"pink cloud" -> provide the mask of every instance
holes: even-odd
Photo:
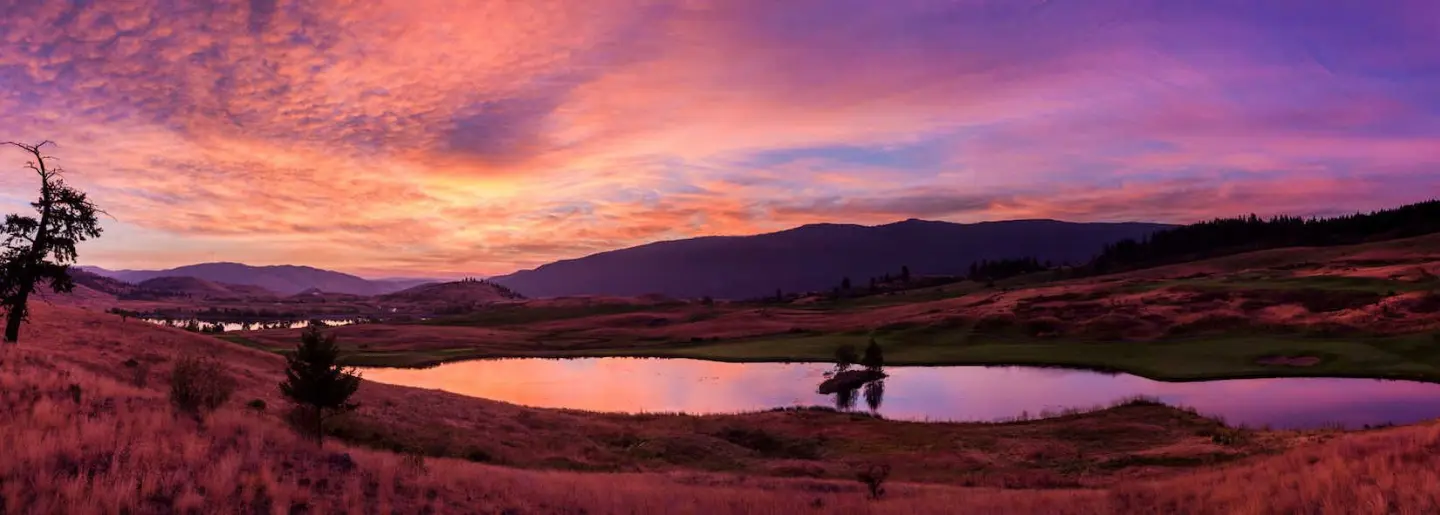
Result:
[[[1359,10],[1342,2],[1264,5],[1247,9],[1154,2],[1021,3],[906,1],[460,2],[434,0],[190,3],[118,1],[80,5],[28,1],[0,7],[0,139],[55,139],[64,164],[133,237],[103,239],[89,251],[102,265],[129,266],[180,264],[216,249],[228,259],[266,263],[291,262],[377,272],[500,272],[591,252],[667,238],[756,232],[816,221],[881,223],[914,216],[960,220],[1030,217],[1182,221],[1238,213],[1374,208],[1433,196],[1440,183],[1421,174],[1440,164],[1432,63],[1439,47],[1430,2],[1399,2]],[[0,174],[6,199],[24,199],[25,181]],[[806,157],[764,162],[755,155],[810,148]],[[937,158],[891,160],[921,146]]]

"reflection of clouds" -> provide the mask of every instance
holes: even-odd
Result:
[[[1219,415],[1235,425],[1314,426],[1335,422],[1353,425],[1411,422],[1440,415],[1440,385],[1400,381],[1304,378],[1165,383],[1131,376],[1017,367],[888,367],[883,386],[867,387],[842,399],[815,393],[815,382],[830,364],[725,363],[679,359],[670,360],[603,358],[567,360],[512,359],[459,362],[425,370],[366,369],[366,380],[428,388],[534,406],[625,412],[653,411],[728,412],[759,410],[788,405],[855,405],[857,392],[880,405],[878,412],[889,418],[921,420],[993,420],[1048,411],[1101,406],[1135,396],[1154,396],[1169,404],[1193,407],[1202,413]]]

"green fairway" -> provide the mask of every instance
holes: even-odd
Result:
[[[1186,337],[1153,342],[1109,342],[1035,338],[1010,334],[974,333],[967,327],[900,327],[875,332],[874,337],[884,348],[887,365],[898,366],[984,365],[1056,366],[1123,372],[1159,380],[1184,381],[1235,378],[1316,376],[1389,378],[1440,381],[1440,339],[1431,335],[1334,337],[1317,337],[1295,334],[1241,334]],[[538,357],[542,358],[629,357],[684,358],[734,362],[832,362],[836,347],[846,343],[862,349],[872,336],[864,332],[826,334],[789,334],[758,338],[698,342],[659,342],[615,341],[599,347],[579,349],[550,347],[541,341],[518,349],[463,347],[410,351],[351,351],[342,360],[349,365],[384,367],[421,367],[469,359]],[[1319,362],[1309,366],[1264,365],[1262,357],[1316,357]],[[226,336],[226,340],[256,346],[244,338]],[[263,348],[274,353],[287,350]]]
[[[887,365],[1014,365],[1061,366],[1126,372],[1154,379],[1172,381],[1259,377],[1316,376],[1395,378],[1440,380],[1440,343],[1430,336],[1337,338],[1321,339],[1290,335],[1237,335],[1188,338],[1157,342],[1090,342],[1067,340],[1008,339],[989,336],[967,335],[957,332],[920,336],[912,334],[879,335],[876,339],[885,349]],[[619,351],[611,355],[679,357],[725,361],[830,361],[838,345],[851,344],[861,349],[870,337],[865,335],[843,334],[759,339],[672,348]],[[1278,356],[1313,356],[1321,361],[1310,367],[1261,365],[1259,359]]]

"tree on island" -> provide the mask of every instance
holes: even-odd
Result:
[[[44,141],[34,145],[12,142],[4,143],[24,150],[33,158],[24,165],[40,177],[40,197],[31,204],[37,216],[7,214],[0,231],[4,233],[4,242],[0,252],[0,308],[6,312],[4,342],[18,343],[20,326],[28,317],[28,300],[40,283],[47,282],[54,291],[64,293],[72,292],[75,286],[69,270],[77,258],[76,244],[100,236],[102,232],[96,216],[103,212],[90,201],[85,193],[69,186],[62,179],[63,170],[48,163],[54,158],[43,154],[42,148],[53,143]]]
[[[354,410],[358,406],[347,401],[359,387],[360,377],[353,369],[338,365],[339,349],[335,343],[335,334],[325,335],[321,332],[322,325],[312,324],[302,334],[300,343],[294,351],[286,355],[287,366],[285,379],[280,385],[281,392],[304,411],[304,421],[311,424],[317,443],[323,445],[324,425],[326,419]]]
[[[859,360],[858,354],[854,346],[850,344],[843,344],[836,348],[835,355],[836,365],[837,371],[845,371]]]
[[[884,361],[883,352],[877,341],[872,337],[869,342],[859,363],[870,370],[878,370],[884,367]]]

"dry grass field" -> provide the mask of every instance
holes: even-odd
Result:
[[[19,346],[0,347],[0,439],[8,458],[0,462],[0,491],[5,513],[332,513],[1430,513],[1440,506],[1440,427],[1433,424],[1356,433],[1234,433],[1181,411],[1138,403],[1096,413],[1035,422],[996,425],[896,423],[817,411],[711,417],[605,415],[534,409],[419,390],[370,384],[362,388],[360,416],[381,425],[415,421],[401,431],[432,427],[495,450],[486,463],[372,449],[332,440],[322,449],[294,435],[277,417],[279,357],[210,338],[68,308],[40,307]],[[574,463],[525,461],[523,456],[570,456],[577,464],[596,448],[586,446],[608,431],[633,434],[630,447],[680,435],[683,426],[697,439],[707,425],[783,436],[836,427],[817,459],[756,460],[771,467],[817,461],[823,469],[831,452],[860,463],[886,460],[897,467],[883,500],[867,500],[861,484],[847,477],[773,477],[782,471],[638,462],[606,472],[576,472]],[[171,360],[188,352],[218,357],[241,386],[233,401],[200,423],[174,413],[165,398],[164,371]],[[661,452],[681,454],[707,443],[678,440]],[[270,411],[260,412],[241,406],[249,398],[267,399]],[[144,378],[123,362],[151,363]],[[1230,452],[1234,459],[1192,459]],[[1018,474],[1049,467],[1051,476]],[[947,468],[952,472],[930,476],[927,471]]]

